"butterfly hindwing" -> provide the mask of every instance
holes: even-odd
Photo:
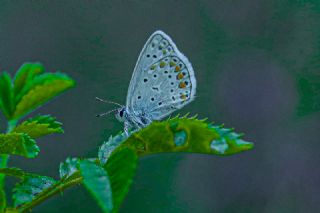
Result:
[[[151,120],[158,120],[170,114],[177,109],[182,107],[194,99],[196,88],[196,82],[193,69],[189,61],[177,48],[168,35],[161,31],[157,31],[151,35],[141,52],[136,65],[130,84],[127,96],[127,110],[132,113],[145,113]]]

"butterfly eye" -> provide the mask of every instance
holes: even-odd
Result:
[[[119,113],[120,117],[123,117],[124,111],[125,110],[121,110]]]

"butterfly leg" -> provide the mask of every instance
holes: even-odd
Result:
[[[127,137],[129,136],[129,123],[128,122],[124,122],[124,131]]]

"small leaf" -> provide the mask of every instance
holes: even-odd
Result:
[[[17,184],[13,191],[13,195],[14,205],[16,207],[32,201],[34,197],[55,184],[56,182],[53,178],[45,176],[28,176],[21,182]]]
[[[25,133],[29,135],[30,137],[35,138],[54,133],[63,133],[62,124],[63,123],[57,122],[55,118],[48,115],[44,115],[40,116],[40,115],[33,118],[31,118],[25,121],[12,130],[14,131],[13,132]]]
[[[66,75],[58,72],[56,73],[47,73],[36,76],[34,78],[27,88],[25,88],[19,93],[24,94],[21,98],[21,100],[17,103],[15,111],[12,118],[16,119],[32,111],[46,102],[74,86],[74,81]]]
[[[79,166],[83,180],[83,184],[97,201],[97,202],[104,212],[111,212],[112,208],[113,208],[112,199],[112,194],[109,179],[107,173],[104,169],[93,162],[86,160],[84,160],[80,162]]]
[[[5,213],[20,213],[19,210],[18,210],[14,208],[6,208],[5,211]]]
[[[35,76],[41,73],[43,73],[44,69],[44,67],[39,63],[26,63],[22,65],[17,72],[14,79],[14,89],[15,99],[15,103],[18,103],[23,95],[25,95],[20,92],[24,91],[27,91],[26,87],[30,86],[31,82]]]
[[[60,177],[61,178],[65,177],[69,177],[74,174],[74,173],[78,171],[79,161],[79,159],[75,158],[67,158],[65,162],[60,163],[59,171]]]
[[[128,192],[134,177],[136,171],[137,163],[138,158],[134,150],[128,148],[124,148],[118,150],[111,155],[104,167],[108,173],[111,185],[112,191],[113,205],[114,207],[113,212],[117,212],[120,206]]]
[[[108,141],[105,142],[100,146],[98,154],[99,160],[102,165],[104,165],[107,161],[109,157],[115,148],[117,148],[127,137],[125,133],[120,133],[122,134],[119,134],[114,137],[110,136],[108,140]]]
[[[8,120],[10,118],[13,112],[14,108],[14,96],[12,86],[11,79],[8,73],[7,72],[3,72],[0,76],[0,104],[1,110]]]
[[[7,134],[0,134],[0,154],[9,154],[18,155],[30,158],[34,158],[39,152],[39,148],[31,137],[25,134],[21,133],[11,133]]]

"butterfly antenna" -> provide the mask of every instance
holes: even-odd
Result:
[[[124,106],[120,104],[115,102],[102,99],[98,97],[95,97],[96,100],[106,103],[109,103],[122,107]]]
[[[115,111],[117,111],[117,109],[112,109],[114,110],[111,110],[107,112],[95,115],[97,116],[95,117],[100,117],[105,116]]]

